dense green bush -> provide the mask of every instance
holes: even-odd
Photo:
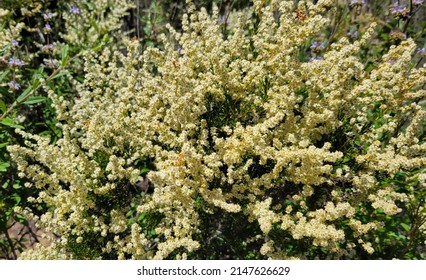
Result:
[[[0,10],[0,53],[6,62],[0,73],[2,80],[2,170],[1,230],[6,233],[10,220],[32,219],[47,232],[52,244],[48,247],[39,246],[23,254],[22,258],[101,259],[131,258],[250,259],[282,258],[323,259],[425,258],[425,104],[425,67],[420,67],[426,51],[415,45],[424,42],[421,26],[412,21],[421,7],[420,1],[410,1],[409,9],[399,4],[389,9],[387,24],[371,22],[375,8],[359,1],[255,1],[252,8],[239,1],[219,1],[205,9],[203,1],[188,4],[156,1],[114,2],[98,0],[79,6],[59,1],[56,11],[42,10],[52,3],[29,1],[35,7],[14,15],[8,10]],[[22,47],[29,38],[24,32],[41,33],[44,40],[32,54],[24,54]],[[40,27],[36,28],[21,24],[24,17]],[[12,240],[5,235],[4,248],[13,248]],[[27,116],[31,111],[40,120]],[[181,24],[175,20],[183,14]]]

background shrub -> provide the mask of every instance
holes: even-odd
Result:
[[[11,218],[23,222],[25,216],[47,230],[52,245],[26,252],[22,258],[48,258],[107,259],[126,258],[259,259],[268,258],[337,259],[424,258],[425,114],[424,96],[425,68],[420,66],[425,54],[421,46],[424,34],[418,17],[422,5],[410,2],[409,18],[389,11],[388,15],[376,14],[376,5],[357,1],[257,1],[252,8],[241,2],[217,1],[215,5],[174,3],[149,1],[121,2],[115,6],[101,0],[72,11],[68,3],[57,3],[58,13],[49,14],[51,2],[44,2],[44,13],[39,4],[35,12],[24,14],[45,28],[40,31],[44,40],[22,65],[7,65],[0,76],[5,79],[2,124],[6,127],[3,145],[10,153],[3,152],[3,208],[2,231],[7,232]],[[23,49],[14,47],[10,30],[23,27],[9,14],[1,37],[5,44],[2,55],[15,58]],[[29,90],[13,89],[9,81],[25,83]],[[25,117],[31,109],[44,123]],[[46,25],[63,27],[64,32],[48,31]],[[58,46],[43,54],[51,39]],[[76,16],[85,17],[80,26],[74,26]],[[15,248],[6,235],[4,248]],[[378,15],[382,16],[377,25],[370,23]],[[232,11],[235,7],[245,12]]]

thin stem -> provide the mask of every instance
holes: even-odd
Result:
[[[415,67],[416,68],[418,68],[419,67],[421,62],[422,62],[423,58],[420,58]]]
[[[412,246],[415,242],[414,243],[415,235],[420,227],[426,222],[426,218],[421,218],[420,215],[420,208],[423,204],[423,200],[420,200],[417,206],[414,214],[412,220],[413,218],[413,223],[410,230],[407,235],[407,237],[409,240],[408,244],[401,252],[398,258],[402,258]]]
[[[405,23],[403,30],[403,34],[404,32],[405,34],[408,29],[408,26],[411,20],[418,11],[419,11],[420,7],[419,7],[416,9],[414,9],[414,6],[412,4],[412,0],[410,2],[410,9],[409,16],[406,22]]]
[[[140,0],[136,0],[137,2],[137,24],[136,22],[137,26],[136,25],[137,32],[137,38],[139,42],[140,38]]]
[[[338,15],[335,15],[337,16],[333,18],[334,20],[333,28],[331,32],[330,33],[328,41],[329,41],[329,44],[331,44],[331,42],[340,25],[341,22],[343,22],[343,13],[339,12],[338,11]]]
[[[7,229],[6,228],[5,233],[6,239],[9,244],[11,251],[13,255],[14,259],[17,259],[17,255],[16,254],[14,245],[11,239]]]

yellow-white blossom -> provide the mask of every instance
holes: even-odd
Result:
[[[374,32],[374,23],[359,41],[352,43],[344,37],[326,49],[323,60],[300,61],[299,50],[329,22],[323,15],[333,2],[324,0],[315,5],[310,1],[300,1],[299,9],[308,9],[306,21],[295,20],[293,1],[255,1],[254,8],[259,24],[255,32],[247,32],[255,23],[249,14],[237,17],[228,36],[223,35],[217,23],[217,8],[212,16],[204,9],[183,16],[182,34],[170,28],[171,39],[163,36],[164,48],[149,48],[140,54],[139,41],[126,41],[127,52],[106,48],[98,52],[88,51],[84,56],[85,80],[78,88],[80,98],[74,102],[58,98],[50,92],[64,136],[55,143],[39,136],[17,131],[26,141],[24,146],[12,146],[8,149],[20,172],[33,181],[28,187],[40,189],[39,195],[33,201],[46,203],[50,210],[38,217],[46,230],[59,236],[49,248],[38,247],[24,258],[75,258],[69,248],[87,242],[87,236],[96,235],[105,245],[102,250],[105,256],[114,252],[118,258],[163,259],[175,254],[184,259],[203,245],[199,235],[202,215],[209,215],[218,209],[226,215],[238,214],[260,230],[253,233],[253,240],[264,238],[265,242],[258,248],[261,254],[273,258],[305,258],[306,252],[289,256],[280,237],[306,241],[342,258],[352,256],[354,246],[360,246],[371,255],[374,251],[372,241],[367,239],[369,232],[381,226],[379,221],[361,222],[354,214],[364,207],[381,208],[388,215],[396,215],[400,210],[397,204],[408,200],[393,184],[381,185],[377,174],[391,178],[401,170],[419,169],[424,182],[426,146],[421,138],[425,112],[416,99],[424,95],[425,69],[409,69],[409,63],[416,44],[410,39],[391,49],[373,71],[367,71],[358,55]],[[129,4],[121,2],[121,6],[111,6],[112,12],[122,16]],[[111,19],[98,26],[104,30],[116,29],[118,23]],[[152,190],[141,193],[137,184],[144,180],[152,183]],[[371,115],[380,109],[385,117],[374,125]],[[85,39],[93,42],[99,39],[91,28]],[[148,225],[136,221],[150,215],[155,223]],[[357,149],[358,154],[336,143],[341,140]],[[63,36],[73,41],[82,29]],[[69,30],[73,22],[70,17],[66,24]],[[150,163],[149,172],[141,170]],[[98,0],[102,7],[108,1]]]

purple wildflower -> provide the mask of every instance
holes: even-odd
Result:
[[[310,49],[316,52],[318,52],[324,49],[325,48],[325,44],[323,43],[317,42],[313,42],[310,47]]]
[[[323,60],[323,57],[319,56],[314,56],[310,58],[310,61],[321,60]]]
[[[423,46],[423,48],[419,48],[417,49],[417,53],[421,55],[422,56],[426,56],[426,50]]]
[[[351,0],[350,5],[351,6],[355,6],[360,5],[358,6],[364,5],[366,4],[366,0]]]
[[[227,24],[229,24],[229,19],[228,19],[223,15],[219,18],[218,23],[218,25]]]
[[[50,24],[48,23],[46,23],[44,27],[44,30],[47,32],[51,32],[52,30],[52,28]]]
[[[391,12],[396,12],[399,6],[399,3],[398,2],[394,2],[390,7]]]
[[[19,46],[19,42],[14,39],[12,39],[11,44],[13,47],[18,47]]]
[[[414,6],[418,6],[422,5],[424,1],[422,0],[413,0],[412,3]]]
[[[71,6],[70,8],[70,12],[74,14],[80,14],[81,12],[79,8],[75,6]]]
[[[45,13],[44,12],[43,17],[45,20],[49,20],[52,19],[53,15],[51,12],[47,12],[49,13]]]
[[[18,90],[20,88],[20,84],[19,84],[14,81],[10,81],[8,84],[11,89],[14,90]]]
[[[358,34],[356,30],[352,30],[348,32],[347,35],[352,38],[356,38]]]
[[[390,10],[391,14],[395,16],[396,17],[404,17],[408,16],[410,10],[403,5],[399,5],[398,2],[395,2],[391,5]]]
[[[52,58],[48,58],[50,59],[44,59],[44,63],[47,67],[52,68],[56,68],[58,66]]]
[[[16,58],[10,58],[8,62],[8,65],[14,67],[12,66],[16,66],[19,67],[24,65],[24,64],[20,59]]]

